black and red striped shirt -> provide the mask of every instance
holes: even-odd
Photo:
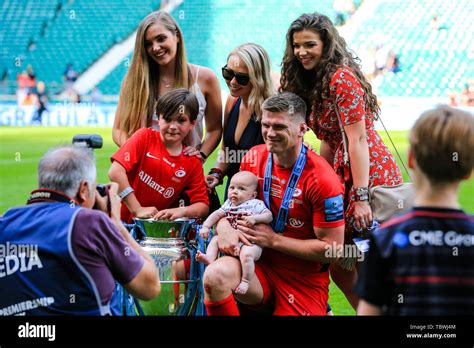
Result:
[[[371,236],[370,247],[367,258],[363,263],[361,273],[355,291],[365,301],[383,308],[387,315],[474,315],[474,216],[467,214],[461,210],[451,209],[418,207],[385,223]]]

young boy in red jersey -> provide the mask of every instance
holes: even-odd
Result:
[[[111,158],[112,164],[109,173],[110,179],[119,185],[119,195],[123,202],[121,214],[121,219],[129,224],[133,217],[173,220],[184,217],[203,217],[207,215],[209,202],[201,162],[198,157],[183,155],[183,140],[194,127],[199,109],[199,105],[195,95],[185,89],[175,89],[165,94],[158,100],[156,112],[159,116],[159,131],[148,128],[143,128],[136,132]],[[183,192],[189,197],[190,205],[185,207],[177,207],[179,197]]]

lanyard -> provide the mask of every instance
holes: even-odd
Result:
[[[306,163],[307,148],[302,143],[299,155],[291,173],[276,220],[273,221],[272,226],[275,232],[282,233],[286,224],[287,218],[288,218],[289,206],[291,200],[298,181]],[[272,154],[269,153],[265,170],[263,192],[265,203],[270,211],[270,195],[272,171]]]

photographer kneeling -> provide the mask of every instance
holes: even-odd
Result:
[[[40,161],[38,171],[39,189],[33,191],[26,206],[9,209],[0,220],[0,315],[30,314],[35,315],[113,315],[121,313],[117,294],[115,290],[115,281],[124,285],[125,289],[137,298],[149,300],[157,296],[161,289],[154,262],[130,236],[120,220],[120,200],[117,194],[118,184],[110,184],[107,197],[101,197],[96,190],[96,167],[91,151],[75,147],[60,147],[47,152]]]

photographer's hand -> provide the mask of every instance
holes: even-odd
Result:
[[[94,209],[100,210],[104,212],[112,219],[114,223],[118,222],[121,224],[120,216],[121,202],[120,198],[118,196],[118,184],[114,183],[110,183],[106,185],[107,187],[107,195],[103,196],[99,193],[97,188],[95,192],[96,198]]]
[[[95,200],[94,209],[96,209],[105,212],[108,216],[112,216],[110,214],[111,208],[109,199],[108,194],[108,192],[106,196],[102,196],[102,194],[96,188],[95,191]],[[107,190],[111,189],[110,188],[110,185],[111,184],[107,185]]]
[[[109,200],[110,204],[110,214],[109,214],[114,223],[118,223],[121,225],[120,213],[121,205],[121,201],[118,195],[118,191],[119,187],[118,184],[114,183],[110,183],[106,186],[108,186],[108,194],[107,199]]]
[[[108,210],[108,198],[107,196],[103,197],[98,191],[96,188],[95,193],[95,204],[93,208],[94,209],[99,210],[104,212],[108,215],[110,216],[110,212]]]

